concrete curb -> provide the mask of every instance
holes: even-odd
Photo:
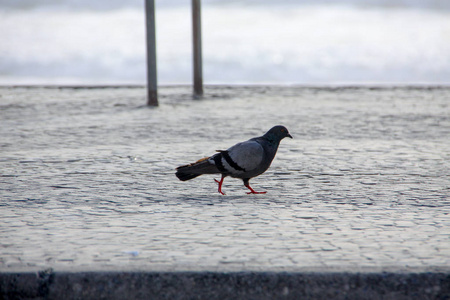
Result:
[[[234,272],[230,273],[210,272],[79,272],[75,273],[65,272],[54,272],[50,269],[36,273],[0,273],[0,299],[159,299],[382,299],[386,300],[391,299],[399,300],[404,299],[450,299],[450,273],[293,273],[261,272]]]

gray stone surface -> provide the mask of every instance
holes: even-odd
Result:
[[[55,88],[0,88],[0,255],[0,273],[32,272],[52,268],[57,272],[73,271],[186,272],[326,272],[374,273],[387,271],[397,273],[450,272],[450,125],[450,88],[364,88],[244,87],[209,86],[202,100],[192,100],[190,87],[161,88],[161,107],[154,109],[145,107],[145,88],[127,88],[59,89]],[[241,181],[226,178],[223,189],[228,195],[220,196],[211,175],[182,183],[174,175],[174,167],[212,154],[217,150],[262,133],[275,124],[284,124],[294,136],[294,140],[284,140],[269,171],[251,181],[255,189],[269,191],[264,195],[247,195]]]
[[[385,273],[381,274],[325,273],[279,273],[263,272],[251,273],[176,272],[172,273],[162,272],[129,272],[63,273],[41,272],[37,274],[12,274],[0,273],[0,294],[5,300],[12,299],[171,299],[259,299],[330,299],[337,300],[344,299],[348,300],[353,299],[407,300],[415,299],[419,300],[436,299],[446,300],[450,298],[450,275],[440,273],[414,274]]]

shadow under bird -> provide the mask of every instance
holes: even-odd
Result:
[[[182,181],[186,181],[197,177],[204,174],[221,174],[221,181],[214,179],[218,184],[218,192],[225,195],[222,191],[222,186],[224,179],[228,176],[242,179],[244,184],[250,191],[248,194],[262,194],[267,192],[256,192],[249,184],[249,180],[265,172],[270,166],[275,156],[281,140],[286,137],[292,138],[285,126],[277,125],[272,128],[262,136],[253,138],[247,141],[239,143],[226,150],[218,150],[216,154],[199,160],[194,163],[177,167],[176,176]]]

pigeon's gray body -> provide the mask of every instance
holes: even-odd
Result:
[[[221,186],[224,178],[228,176],[236,178],[240,178],[244,181],[244,185],[251,190],[251,193],[256,193],[249,185],[249,180],[265,172],[270,166],[276,154],[280,142],[284,137],[288,137],[292,138],[287,129],[283,126],[278,125],[269,130],[267,133],[260,137],[253,138],[247,141],[239,143],[224,151],[220,150],[215,155],[200,160],[192,164],[179,167],[177,169],[176,175],[180,180],[185,181],[204,174],[222,174],[222,178],[219,184],[219,192],[223,194],[221,190]]]

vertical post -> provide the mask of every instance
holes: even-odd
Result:
[[[194,95],[199,96],[203,95],[203,86],[202,63],[202,53],[201,30],[201,0],[192,0],[193,37],[193,67]]]
[[[156,51],[155,16],[155,9],[154,0],[145,0],[146,20],[146,32],[147,54],[147,105],[152,106],[158,106],[157,85]]]

